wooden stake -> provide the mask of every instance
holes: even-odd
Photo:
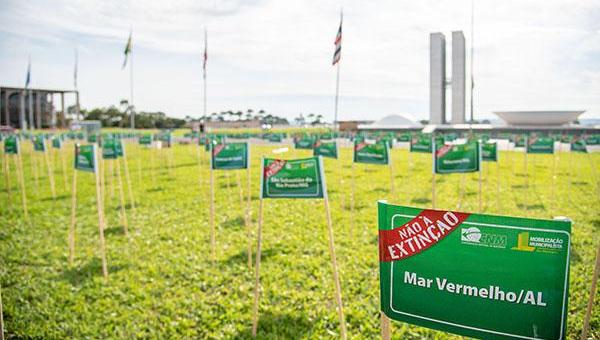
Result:
[[[73,265],[75,252],[75,237],[76,219],[77,183],[77,171],[78,170],[74,169],[73,174],[73,178],[71,196],[72,196],[71,213],[71,222],[69,230],[68,242],[69,246],[69,265]]]
[[[251,175],[250,168],[251,166],[250,161],[250,157],[247,158],[249,163],[247,167],[247,201],[246,206],[245,221],[247,230],[248,246],[248,266],[250,270],[252,267],[252,236],[251,209],[250,211],[251,203]],[[250,148],[249,144],[247,148]]]
[[[500,163],[499,154],[497,154],[496,165],[496,173],[497,177],[496,184],[496,199],[497,207],[497,211],[499,214],[501,210],[500,203],[500,168],[499,161]]]
[[[5,185],[7,193],[7,207],[10,212],[11,209],[12,200],[11,195],[10,172],[10,167],[8,154],[4,153],[3,154],[3,169],[5,181]]]
[[[555,205],[555,192],[556,172],[556,157],[554,153],[552,155],[552,178],[551,197],[551,207],[554,207]]]
[[[100,248],[100,252],[102,263],[102,270],[105,280],[108,280],[108,270],[107,265],[106,250],[104,234],[105,223],[104,218],[103,201],[103,197],[101,186],[100,175],[98,170],[95,171],[96,189],[96,197],[97,205],[99,234]],[[96,159],[97,162],[97,156]],[[98,162],[95,163],[98,164]]]
[[[22,200],[23,213],[25,217],[25,222],[30,223],[29,213],[28,213],[26,193],[25,184],[23,173],[23,171],[22,158],[20,152],[15,158],[15,166],[17,170],[17,175],[20,187],[21,194]]]
[[[389,166],[390,176],[391,194],[392,198],[395,198],[395,188],[394,179],[393,162],[392,155],[393,154],[389,153]]]
[[[483,209],[482,200],[482,170],[480,165],[478,180],[478,187],[479,209],[479,213],[481,213]]]
[[[107,183],[109,188],[110,197],[111,199],[113,198],[115,193],[114,188],[115,188],[114,179],[114,175],[115,171],[114,166],[114,162],[108,161],[104,162],[108,167],[108,179]]]
[[[436,199],[435,182],[436,181],[435,170],[432,174],[432,209],[435,209],[436,207]]]
[[[254,296],[253,315],[252,336],[255,338],[257,334],[258,320],[259,305],[260,289],[260,264],[261,258],[262,236],[263,212],[263,199],[261,195],[259,203],[258,221],[257,238],[257,248],[255,268],[255,279]]]
[[[587,340],[587,337],[589,329],[589,325],[593,307],[594,303],[594,298],[596,294],[596,290],[598,278],[600,274],[600,244],[599,242],[597,249],[596,259],[594,271],[592,279],[592,283],[585,316],[584,321],[583,328],[581,336],[581,340]]]
[[[67,164],[66,160],[65,153],[62,148],[57,150],[58,153],[60,158],[61,158],[62,168],[63,182],[65,190],[65,191],[68,190],[68,181],[67,168]]]
[[[329,202],[328,197],[325,190],[324,201],[327,219],[328,227],[329,244],[329,248],[332,264],[334,282],[335,286],[335,295],[338,307],[338,314],[340,325],[340,335],[342,339],[346,339],[346,325],[343,310],[342,295],[337,263],[335,250],[334,243],[334,237]]]
[[[385,314],[381,310],[380,314],[381,326],[381,334],[382,340],[390,340],[391,338],[390,325],[390,321]]]
[[[127,154],[125,151],[125,146],[126,145],[122,144],[123,150],[123,159],[125,175],[126,180],[128,188],[128,193],[129,199],[131,206],[132,211],[135,212],[136,207],[135,206],[135,202],[133,193],[133,189],[131,181],[129,169],[128,165]]]
[[[51,190],[52,198],[56,200],[56,195],[55,188],[53,170],[52,164],[51,164],[47,149],[46,148],[44,152],[43,152],[47,168],[49,181]],[[45,140],[44,143],[46,144]]]
[[[3,313],[3,307],[2,300],[1,285],[0,287],[0,340],[4,340],[4,330]]]
[[[119,189],[120,205],[121,218],[123,225],[124,233],[127,237],[128,233],[128,222],[125,205],[124,193],[120,165],[119,160],[118,158],[114,160],[117,174],[117,177]]]
[[[214,176],[214,172],[212,168],[212,163],[210,169],[210,230],[211,252],[211,259],[214,266],[216,259],[216,251],[215,230],[215,201]]]
[[[30,163],[34,177],[34,184],[35,182],[34,188],[34,192],[38,193],[39,184],[38,167],[37,163],[38,163],[36,154],[35,150],[32,150],[32,152],[30,156]]]

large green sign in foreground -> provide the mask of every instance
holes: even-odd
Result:
[[[441,146],[439,149],[435,148],[434,161],[434,167],[435,173],[443,174],[448,173],[475,172],[480,170],[480,144],[476,141],[472,141],[465,144],[450,145],[450,144]]]
[[[389,151],[388,144],[385,142],[370,143],[357,141],[354,145],[354,162],[358,163],[381,164],[389,164]]]
[[[249,152],[248,143],[226,143],[224,144],[217,144],[213,146],[211,159],[212,169],[246,169],[248,166]]]
[[[264,158],[262,162],[261,173],[261,198],[323,198],[326,187],[324,181],[322,162],[321,157],[310,157],[312,158],[290,160],[270,159]]]
[[[567,319],[569,262],[571,225],[570,221],[542,220],[421,209],[390,205],[384,202],[378,202],[380,273],[380,293],[381,309],[389,318],[421,326],[471,337],[489,339],[510,338],[533,339],[564,339]]]

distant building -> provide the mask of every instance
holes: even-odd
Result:
[[[358,131],[358,126],[360,125],[373,123],[373,121],[369,120],[348,120],[344,121],[338,121],[338,127],[340,131],[349,132],[354,132]]]
[[[231,120],[219,121],[194,121],[190,122],[190,128],[194,131],[206,132],[212,129],[226,129],[249,128],[261,128],[261,123],[260,119],[254,119],[250,120],[239,120],[235,121]]]
[[[77,111],[79,111],[79,92],[75,90],[66,90],[12,87],[0,86],[0,125],[10,126],[14,128],[23,129],[37,128],[38,129],[44,128],[59,127],[63,128],[67,127],[67,122],[65,100],[65,94],[74,94]],[[60,101],[60,111],[56,112],[54,101],[55,95],[59,95]]]
[[[575,110],[571,111],[505,111],[493,112],[499,117],[509,126],[566,126],[576,121],[579,116],[585,112],[584,110]]]
[[[360,124],[358,127],[359,130],[410,130],[417,130],[423,127],[420,123],[416,122],[404,115],[393,114],[395,115],[389,115],[375,122],[368,124]]]
[[[444,33],[430,33],[430,89],[429,93],[430,101],[430,123],[438,125],[447,123],[446,114],[446,88],[451,85],[452,116],[450,120],[451,124],[463,124],[466,122],[465,118],[466,106],[465,95],[466,83],[466,52],[464,35],[462,31],[454,31],[452,34],[452,72],[451,79],[446,80],[446,43]]]

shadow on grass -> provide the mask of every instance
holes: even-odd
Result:
[[[574,185],[581,186],[589,185],[588,184],[590,183],[583,181],[575,181],[571,183]]]
[[[591,221],[592,226],[596,229],[600,229],[600,219],[596,219]]]
[[[115,227],[106,228],[104,231],[105,236],[114,235],[124,235],[124,230],[122,226],[113,226]]]
[[[198,163],[184,163],[182,164],[173,165],[172,168],[172,169],[186,167],[198,166]]]
[[[84,265],[80,267],[69,268],[62,272],[58,277],[58,279],[68,282],[74,286],[81,284],[85,280],[89,280],[97,276],[102,276],[102,264],[100,258],[93,258]],[[109,275],[118,271],[122,270],[126,268],[126,266],[118,265],[108,265],[108,271]]]
[[[230,218],[225,221],[221,223],[221,226],[228,229],[231,228],[240,229],[238,228],[244,227],[244,218],[240,216]]]
[[[519,209],[532,210],[545,210],[545,208],[544,204],[539,203],[537,204],[528,205],[526,204],[518,203],[517,206]]]
[[[156,188],[152,188],[145,190],[148,192],[159,192],[164,191],[164,188],[160,187],[154,187]]]
[[[248,259],[247,246],[244,247],[247,249],[242,250],[236,254],[231,256],[221,262],[227,265],[236,264],[246,264]],[[266,249],[261,249],[261,263],[278,253],[281,253],[281,250],[277,248],[270,248]],[[252,262],[254,267],[256,261],[256,245],[253,239],[252,248]]]
[[[514,189],[524,189],[528,186],[521,184],[517,185],[512,185],[511,187]]]
[[[57,198],[52,198],[52,196],[46,197],[39,200],[40,201],[46,201],[63,200],[70,197],[70,195],[59,195],[55,197]]]
[[[290,314],[292,313],[273,314],[270,312],[259,313],[259,320],[257,332],[257,337],[260,339],[297,339],[306,337],[310,337],[312,327],[312,323],[304,316],[307,313]],[[249,324],[248,327],[232,337],[234,339],[253,339],[251,326]]]
[[[427,204],[431,203],[431,199],[429,198],[421,197],[419,198],[413,198],[411,201],[411,203],[420,204]]]

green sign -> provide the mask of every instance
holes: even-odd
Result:
[[[571,221],[542,220],[422,209],[390,205],[384,202],[378,202],[379,231],[380,285],[381,310],[391,319],[429,328],[475,338],[494,339],[518,338],[523,339],[566,339]]]
[[[286,160],[264,158],[262,162],[261,173],[262,173],[261,184],[261,198],[322,198],[326,196],[326,186],[324,180],[322,161],[320,157],[312,157],[304,159]]]
[[[498,154],[497,143],[495,142],[486,142],[482,144],[482,161],[491,161],[495,162],[498,161]]]
[[[411,140],[411,135],[407,133],[403,133],[405,134],[399,134],[401,135],[397,136],[397,140],[400,142],[410,142]]]
[[[60,149],[62,146],[62,142],[61,138],[57,137],[53,137],[55,138],[52,138],[52,147],[58,149]]]
[[[574,152],[580,152],[587,153],[587,149],[585,140],[581,139],[576,139],[578,140],[574,140],[571,144],[571,151]]]
[[[8,136],[4,141],[4,150],[5,154],[19,154],[19,141],[17,137],[15,136]]]
[[[480,170],[480,144],[476,141],[472,141],[467,143],[454,145],[450,144],[444,145],[439,148],[436,148],[434,160],[435,162],[434,167],[435,173],[441,174],[452,173],[475,172]]]
[[[337,144],[335,141],[329,142],[323,142],[319,140],[315,142],[313,150],[313,155],[316,156],[320,156],[337,159],[338,157],[338,151]]]
[[[315,142],[313,138],[300,138],[302,139],[298,139],[295,143],[295,148],[298,149],[313,149],[313,146]]]
[[[75,156],[74,161],[75,169],[83,171],[92,172],[96,172],[97,157],[95,144],[87,145],[83,145],[75,144]]]
[[[554,140],[551,138],[533,137],[529,137],[527,143],[527,153],[532,153],[553,154],[554,152]]]
[[[151,145],[152,143],[152,136],[149,134],[145,134],[147,135],[141,135],[138,140],[138,143],[141,145]]]
[[[212,169],[247,169],[249,162],[249,150],[248,143],[226,143],[224,144],[216,144],[213,146],[211,159]]]
[[[45,140],[43,136],[42,135],[38,135],[34,137],[33,142],[34,150],[36,151],[45,152],[46,150]]]
[[[515,148],[516,147],[525,147],[527,138],[526,136],[518,135],[514,137]]]
[[[111,139],[106,139],[103,141],[102,148],[102,155],[103,159],[117,159],[119,155],[118,148],[117,143],[118,145],[118,141],[114,139],[110,138]]]
[[[358,163],[381,164],[389,164],[389,150],[387,142],[369,143],[362,141],[364,142],[354,142],[354,162]]]
[[[431,136],[426,135],[422,135],[420,136],[416,136],[412,137],[410,147],[410,152],[416,152],[431,153],[432,151],[432,140]]]
[[[281,134],[270,134],[268,140],[271,142],[282,142],[282,138]]]
[[[586,145],[599,145],[600,143],[600,135],[596,134],[596,135],[589,136],[585,139]]]
[[[89,143],[96,143],[98,139],[98,136],[95,134],[90,134],[89,136],[88,134],[87,141]]]

